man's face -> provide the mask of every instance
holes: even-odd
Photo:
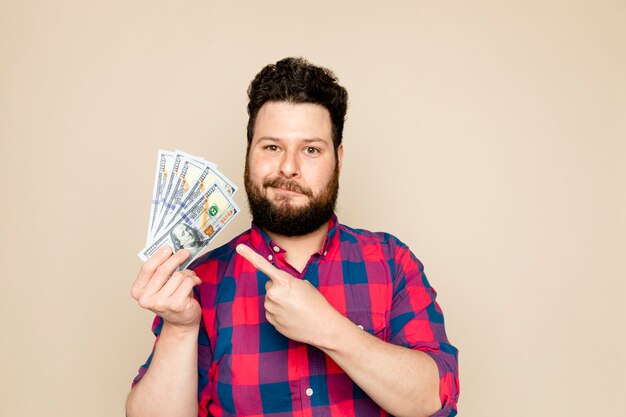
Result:
[[[323,106],[312,104],[293,104],[285,102],[267,102],[260,109],[256,118],[254,135],[251,142],[245,170],[245,184],[253,220],[258,226],[268,231],[287,236],[303,235],[318,229],[333,215],[338,189],[338,178],[344,149],[339,146],[336,158],[332,138],[332,126],[329,113]]]

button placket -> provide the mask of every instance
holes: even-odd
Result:
[[[308,350],[310,367],[310,372],[307,386],[305,393],[310,400],[310,404],[313,409],[313,416],[316,417],[321,415],[321,409],[319,406],[320,397],[315,394],[320,388],[318,378],[311,378],[315,375],[320,375],[323,368],[324,360],[324,354],[319,350],[309,347]]]

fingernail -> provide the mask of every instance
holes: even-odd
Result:
[[[165,246],[160,249],[160,252],[164,254],[169,252],[170,250],[169,246]]]

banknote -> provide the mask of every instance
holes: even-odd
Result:
[[[164,194],[166,186],[171,175],[174,163],[175,153],[167,150],[159,150],[158,153],[155,178],[149,219],[147,241],[152,237],[151,231],[155,229],[155,222],[159,217],[158,215],[164,201]]]
[[[161,214],[163,211],[163,206],[165,201],[168,201],[169,198],[180,168],[181,164],[185,157],[185,152],[175,151],[174,155],[174,159],[169,179],[168,179],[164,190],[163,191],[163,198],[159,208],[155,222],[151,231],[150,240],[157,234],[160,223]]]
[[[155,182],[148,230],[146,244],[155,236],[163,225],[162,221],[164,212],[164,208],[174,197],[174,193],[177,186],[188,188],[188,183],[184,181],[178,185],[178,180],[187,160],[198,166],[207,167],[211,167],[216,169],[217,165],[202,158],[180,150],[170,151],[160,150],[157,159],[157,174],[155,177]],[[161,170],[165,161],[165,178],[159,176]],[[194,177],[193,173],[186,178]],[[170,212],[168,218],[172,217]],[[159,195],[155,199],[154,195]]]
[[[216,182],[214,182],[203,192],[169,225],[160,231],[158,235],[137,254],[143,262],[147,260],[158,250],[167,245],[176,250],[183,248],[189,250],[190,256],[178,269],[185,269],[233,219],[241,211],[226,190]]]
[[[196,182],[200,175],[207,166],[204,161],[200,161],[186,155],[180,162],[176,177],[173,181],[173,186],[171,187],[169,195],[164,202],[161,208],[157,225],[155,230],[159,230],[166,226],[170,220],[172,214],[179,205],[180,202],[186,194],[192,184]]]
[[[189,153],[178,149],[174,151],[176,152],[174,153],[179,153],[183,155],[185,158],[194,160],[203,164],[208,165],[215,166],[217,165],[212,162],[208,161],[202,157],[195,155]]]
[[[188,207],[203,191],[207,189],[209,185],[215,182],[219,185],[232,197],[239,188],[225,176],[213,165],[206,165],[199,174],[189,189],[185,189],[185,194],[180,198],[171,199],[170,206],[171,211],[168,217],[163,219],[160,227],[167,227],[171,222],[175,221],[176,217]],[[197,175],[193,172],[192,176]],[[181,171],[181,176],[183,175]]]

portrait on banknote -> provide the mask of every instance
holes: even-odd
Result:
[[[189,250],[190,254],[190,257],[193,257],[204,247],[205,241],[202,237],[202,235],[191,226],[185,223],[179,223],[174,227],[170,233],[170,238],[174,246],[174,250],[185,249]]]

